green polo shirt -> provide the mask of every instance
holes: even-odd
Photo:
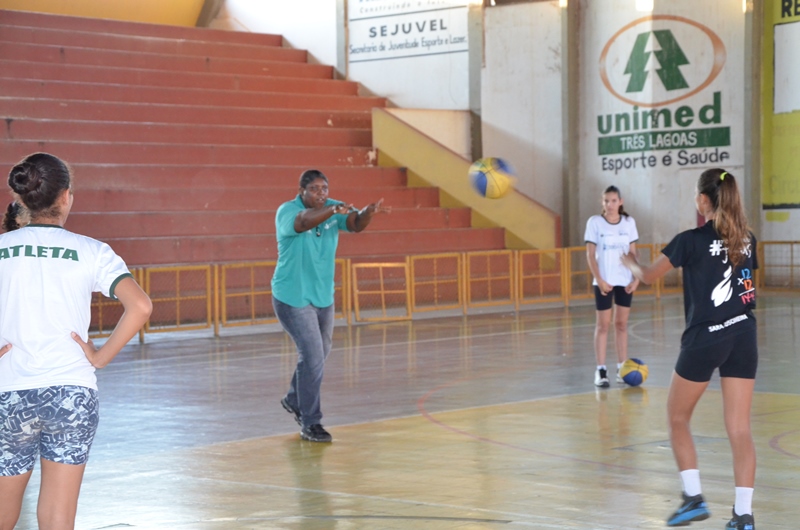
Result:
[[[295,307],[303,307],[310,304],[320,308],[332,305],[334,301],[335,256],[338,244],[339,230],[348,231],[346,224],[347,214],[336,214],[316,227],[298,234],[295,230],[294,223],[297,215],[306,209],[299,195],[295,199],[281,205],[276,214],[276,232],[278,248],[278,260],[271,284],[274,297],[285,304]],[[341,202],[329,199],[325,203],[326,207]]]

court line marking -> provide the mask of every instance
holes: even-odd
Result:
[[[500,441],[471,433],[448,424],[436,418],[425,409],[425,403],[429,397],[442,390],[460,383],[466,383],[476,378],[470,377],[453,380],[435,387],[420,398],[417,403],[418,409],[423,417],[432,423],[444,429],[480,442],[563,460],[631,471],[650,472],[665,476],[674,476],[675,472],[652,470],[620,464],[603,462],[543,451]],[[763,488],[784,491],[798,491],[798,488],[792,488],[780,486],[774,486],[759,484],[759,488]],[[709,478],[703,480],[723,484],[729,484],[729,480]],[[478,409],[494,405],[487,405],[480,407],[471,407],[464,410]],[[539,401],[552,398],[544,397],[530,401]],[[786,395],[785,394],[766,392],[762,394]],[[566,394],[565,397],[569,397],[583,394]],[[440,413],[449,413],[454,411],[447,410]],[[514,371],[510,369],[498,373]]]

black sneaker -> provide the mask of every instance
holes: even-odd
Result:
[[[286,411],[293,415],[295,420],[297,424],[302,426],[301,418],[301,414],[300,410],[293,406],[287,401],[286,397],[282,398],[280,403]]]
[[[753,514],[737,515],[734,509],[732,512],[733,517],[727,524],[725,530],[755,530],[754,519]]]
[[[610,385],[608,378],[606,369],[598,368],[595,372],[594,382],[595,386],[603,388],[608,388]]]
[[[694,521],[701,521],[709,518],[711,514],[701,493],[690,497],[683,493],[683,505],[671,515],[667,521],[667,526],[685,526]]]
[[[324,428],[321,424],[314,424],[301,429],[300,435],[303,440],[314,442],[328,443],[332,442],[332,436]]]

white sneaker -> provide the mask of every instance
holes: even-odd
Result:
[[[597,368],[595,374],[594,383],[597,387],[606,388],[610,386],[609,380],[607,376],[607,369]]]
[[[620,374],[619,369],[616,374],[616,382],[619,384],[626,384],[625,382]]]

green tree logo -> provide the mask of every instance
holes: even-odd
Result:
[[[690,63],[670,30],[655,30],[638,34],[624,72],[630,77],[625,93],[641,92],[649,74],[648,63],[653,55],[659,66],[655,70],[662,83],[667,91],[688,88],[688,84],[679,68]],[[652,45],[648,51],[651,33],[653,35],[660,49],[655,49]]]

